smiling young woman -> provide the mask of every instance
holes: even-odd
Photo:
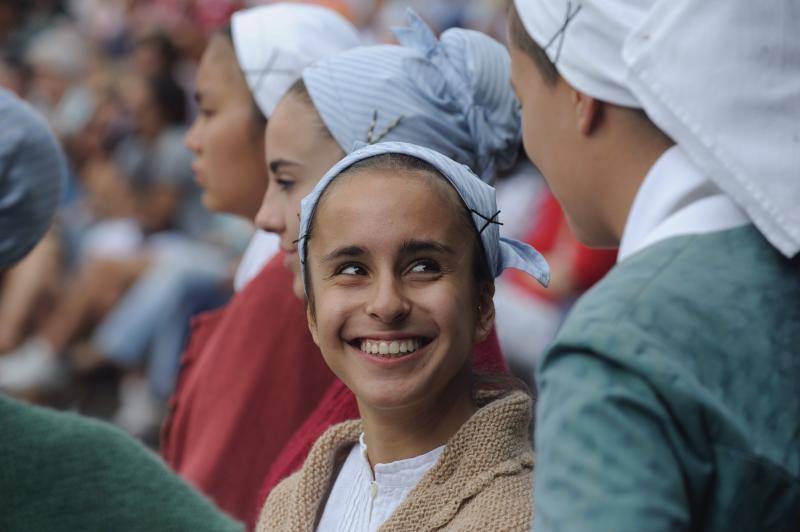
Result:
[[[493,325],[493,278],[508,266],[525,270],[545,284],[548,278],[546,263],[536,251],[523,244],[499,239],[493,188],[481,182],[470,170],[434,151],[405,143],[380,143],[356,151],[332,168],[303,202],[300,224],[302,265],[310,331],[328,365],[356,396],[361,419],[333,426],[319,439],[302,469],[277,486],[268,499],[259,521],[260,530],[358,530],[461,529],[465,526],[509,530],[528,530],[532,516],[532,449],[530,440],[531,402],[528,395],[512,386],[488,388],[473,374],[473,348],[488,337]]]
[[[324,202],[316,214],[307,278],[310,295],[308,308],[312,334],[330,368],[355,394],[371,447],[370,456],[375,462],[386,463],[415,456],[445,443],[449,436],[476,411],[470,393],[472,347],[487,337],[493,323],[492,285],[485,276],[481,287],[473,264],[486,264],[471,221],[460,207],[456,191],[428,170],[419,170],[399,157],[369,160],[351,169],[327,190]],[[385,429],[372,435],[367,427],[385,424]],[[410,445],[409,433],[421,441]]]
[[[497,172],[508,168],[517,158],[520,136],[517,102],[509,85],[509,56],[504,46],[482,33],[458,28],[447,29],[438,39],[419,18],[410,13],[408,27],[396,30],[401,45],[381,45],[355,48],[317,62],[305,69],[302,77],[288,91],[271,115],[266,134],[270,183],[256,221],[258,226],[279,235],[287,267],[295,274],[293,286],[297,297],[305,298],[298,243],[301,199],[312,191],[328,169],[361,144],[383,141],[410,142],[436,150],[475,170],[485,182],[491,182]],[[262,501],[279,482],[300,468],[314,443],[329,426],[358,416],[357,402],[351,390],[337,378],[326,391],[319,405],[290,439],[270,469],[261,490]],[[507,368],[494,330],[473,350],[475,370],[501,372]],[[367,349],[392,351],[392,340],[401,349],[400,339],[372,339]],[[383,191],[367,201],[389,196]],[[415,341],[406,339],[406,352]]]

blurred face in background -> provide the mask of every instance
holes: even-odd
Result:
[[[156,137],[163,127],[160,114],[147,79],[137,74],[131,74],[126,76],[124,80],[120,85],[120,94],[125,107],[130,114],[134,121],[136,134],[141,138],[151,140]]]
[[[233,46],[227,37],[219,35],[213,37],[202,57],[198,71],[196,96],[199,112],[186,137],[186,144],[196,155],[193,165],[197,183],[203,190],[203,203],[209,210],[232,214],[251,219],[255,217],[267,186],[267,175],[264,146],[264,125],[257,122],[252,96],[237,62]]]

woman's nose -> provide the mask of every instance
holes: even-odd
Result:
[[[379,277],[376,282],[368,303],[366,307],[366,312],[374,318],[386,324],[395,323],[404,319],[409,313],[411,309],[411,305],[403,292],[402,287],[394,275],[387,274]]]
[[[283,217],[283,212],[273,200],[270,193],[270,188],[268,188],[265,194],[254,221],[257,227],[261,229],[272,233],[279,234],[284,233],[286,224]]]

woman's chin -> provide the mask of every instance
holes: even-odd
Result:
[[[385,411],[402,410],[412,407],[423,399],[425,387],[416,382],[402,382],[395,379],[383,381],[372,379],[368,386],[361,385],[350,387],[358,399],[359,405],[368,407],[376,411]]]
[[[302,279],[299,275],[295,275],[293,281],[292,288],[295,296],[301,301],[305,301],[306,297],[303,283]]]

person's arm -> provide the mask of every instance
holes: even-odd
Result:
[[[683,474],[675,430],[667,409],[643,378],[589,352],[550,354],[538,374],[539,394],[535,432],[536,462],[534,476],[535,520],[533,529],[538,532],[642,532],[681,531],[690,529],[689,503],[687,491],[688,481]]]

